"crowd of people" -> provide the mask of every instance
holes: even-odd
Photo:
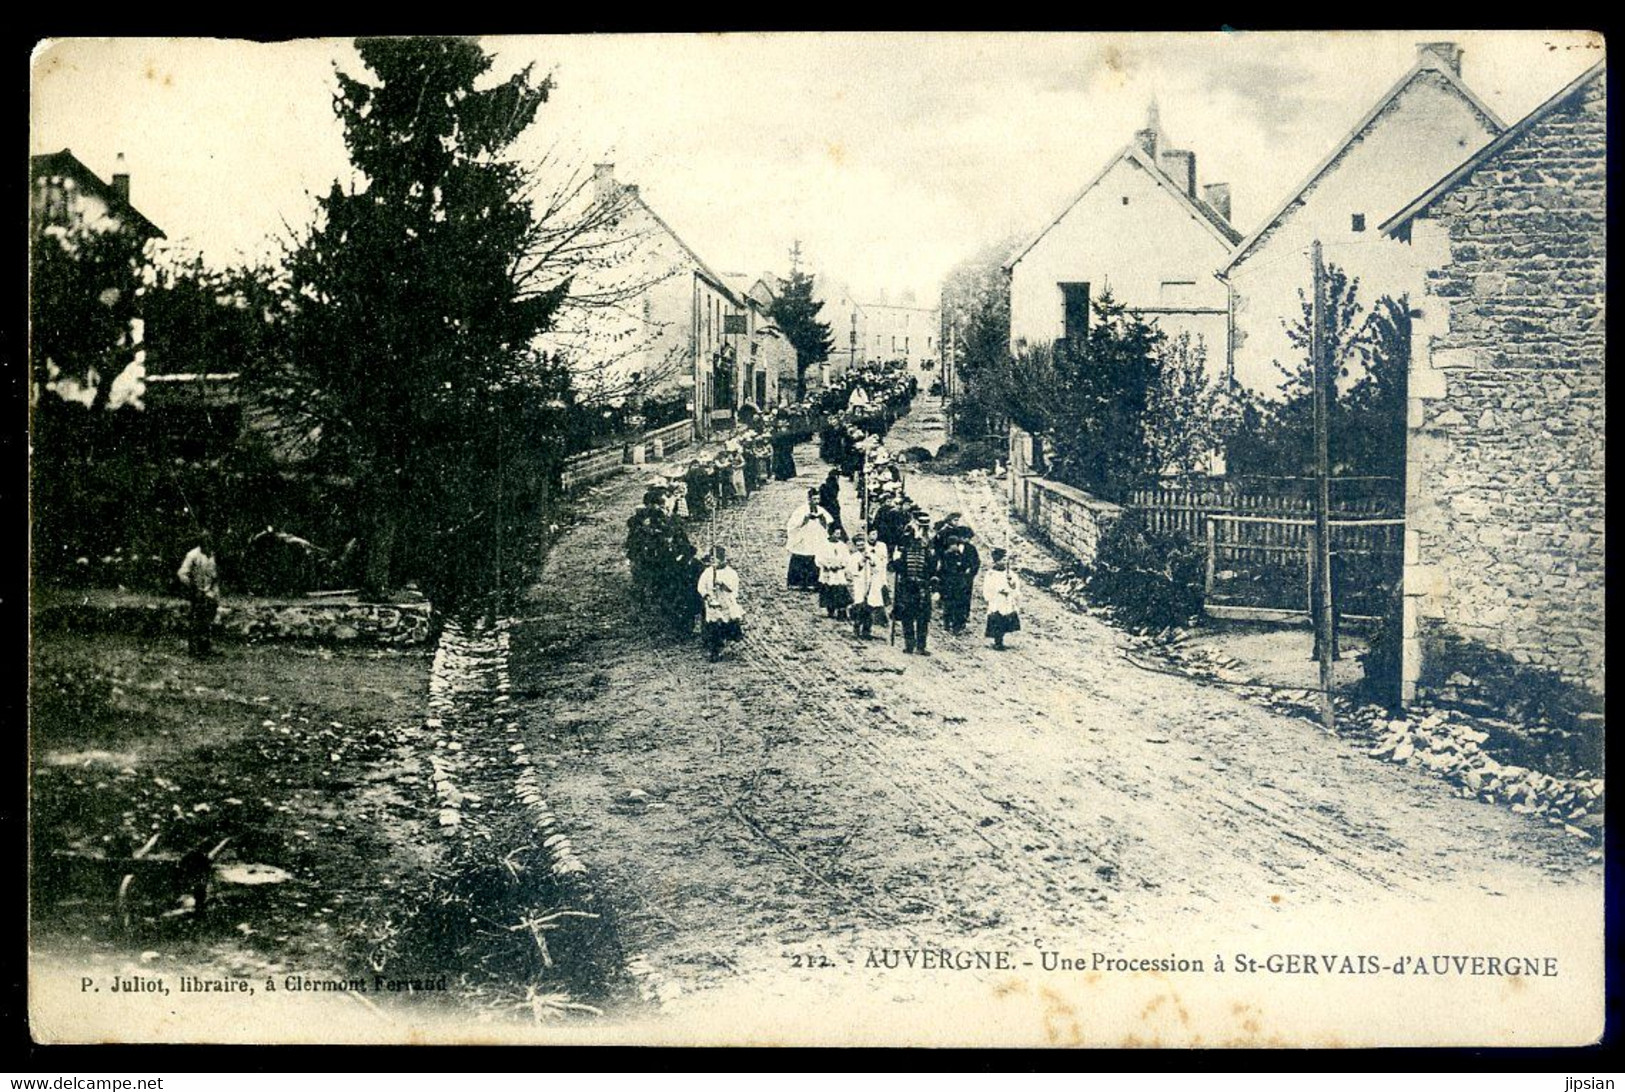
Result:
[[[907,412],[918,381],[895,366],[872,366],[844,375],[820,400],[825,415],[820,437],[820,453],[831,465],[824,481],[789,513],[784,525],[788,589],[814,593],[825,617],[851,626],[854,639],[873,640],[875,626],[889,627],[892,641],[901,628],[905,654],[929,656],[929,629],[938,602],[944,628],[959,636],[969,627],[975,579],[981,573],[988,612],[984,634],[1003,650],[1007,634],[1018,631],[1020,586],[1005,549],[993,548],[986,573],[975,533],[956,512],[937,520],[907,495],[905,467],[885,447],[884,436],[898,417]],[[776,415],[760,417],[753,427],[730,438],[716,455],[692,459],[649,484],[642,504],[629,519],[626,546],[635,601],[652,607],[679,634],[702,633],[710,659],[718,660],[727,642],[742,639],[744,614],[740,599],[740,578],[721,543],[702,554],[690,539],[689,528],[742,501],[769,481],[795,478],[794,445],[812,435],[804,416]],[[841,501],[843,478],[853,481],[856,510],[846,510]]]
[[[805,502],[790,513],[785,524],[785,548],[790,557],[786,580],[791,589],[817,590],[819,604],[828,617],[852,623],[855,637],[870,638],[876,621],[902,628],[905,654],[929,655],[929,632],[935,604],[940,603],[943,627],[959,636],[969,625],[975,580],[983,565],[974,532],[956,511],[938,520],[907,495],[905,469],[884,446],[885,431],[906,408],[915,388],[914,379],[885,371],[878,373],[886,385],[877,389],[864,385],[861,375],[848,385],[848,407],[829,414],[821,435],[821,453],[832,465],[822,486],[808,490]],[[1019,607],[1020,584],[1004,548],[994,548],[983,582],[989,612],[984,633],[1002,651],[1007,634],[1020,630]],[[852,478],[859,503],[856,513],[843,513],[840,501],[842,476]]]

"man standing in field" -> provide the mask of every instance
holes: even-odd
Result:
[[[197,534],[196,544],[185,556],[177,575],[189,601],[188,638],[188,651],[193,657],[202,658],[209,656],[212,651],[212,631],[219,607],[219,579],[212,534],[206,528]]]

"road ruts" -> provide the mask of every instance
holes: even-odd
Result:
[[[1369,759],[1349,745],[1222,690],[1133,667],[1110,627],[1030,588],[1012,652],[993,653],[978,636],[985,607],[979,596],[965,637],[932,632],[932,658],[907,657],[883,638],[863,643],[818,610],[812,596],[783,588],[782,521],[824,472],[811,444],[798,450],[799,479],[769,485],[719,523],[743,577],[747,638],[711,666],[693,639],[670,635],[629,595],[621,542],[642,481],[624,480],[601,492],[553,553],[512,640],[515,706],[533,753],[550,755],[544,790],[619,915],[623,944],[687,994],[747,982],[770,988],[798,951],[852,954],[873,947],[929,943],[1024,948],[1084,935],[1097,939],[1204,916],[1239,903],[1358,907],[1374,897],[1418,898],[1599,883],[1563,836],[1495,808],[1445,795],[1437,781]],[[1039,549],[1002,521],[995,486],[916,472],[908,491],[935,511],[962,510],[983,535],[1015,535],[1024,555]],[[891,445],[899,450],[922,438],[918,420],[902,421]],[[844,510],[857,511],[848,482]]]

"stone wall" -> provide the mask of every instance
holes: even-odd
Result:
[[[1465,640],[1600,693],[1604,690],[1604,547],[1606,86],[1599,74],[1493,152],[1410,222],[1411,243],[1428,271],[1414,326],[1408,438],[1404,682],[1406,699],[1439,693],[1451,680],[1441,677]]]
[[[428,603],[379,604],[342,600],[283,600],[226,598],[217,620],[217,636],[225,640],[283,640],[390,647],[426,646],[435,631]],[[41,630],[80,633],[104,632],[183,636],[187,629],[188,606],[181,600],[92,593],[66,601],[39,605],[32,618]]]

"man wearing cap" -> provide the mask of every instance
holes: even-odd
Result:
[[[922,511],[906,529],[890,566],[896,575],[894,603],[895,616],[904,629],[905,653],[928,655],[927,640],[932,607],[932,594],[938,582],[938,560],[927,539],[930,525],[929,515]]]

